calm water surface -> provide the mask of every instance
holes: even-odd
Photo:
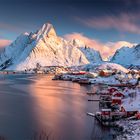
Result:
[[[91,89],[91,86],[80,86],[79,84],[66,81],[51,81],[52,76],[40,75],[6,75],[0,77],[0,135],[5,137],[8,140],[33,140],[35,135],[42,134],[50,134],[50,139],[59,140],[111,140],[111,135],[110,135],[112,131],[106,128],[101,127],[99,123],[91,117],[86,115],[86,112],[94,112],[98,111],[98,103],[89,102],[87,101],[89,97],[86,95],[86,91]]]

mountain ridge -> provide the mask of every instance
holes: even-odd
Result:
[[[117,63],[125,66],[129,65],[127,66],[132,65],[137,65],[139,64],[140,66],[140,44],[136,45],[131,48],[127,47],[123,47],[117,50],[113,56],[110,61],[114,63]]]
[[[31,69],[35,68],[38,63],[42,66],[76,66],[88,64],[89,64],[91,59],[87,58],[86,52],[88,51],[81,51],[80,48],[84,47],[82,46],[78,47],[65,40],[64,38],[57,36],[57,35],[54,28],[50,23],[45,23],[40,29],[35,32],[21,34],[13,43],[6,47],[3,53],[1,53],[0,58],[0,69],[19,70]],[[96,62],[101,61],[102,61],[99,54],[94,57],[97,57]],[[92,52],[97,54],[100,52],[96,52],[93,48]]]

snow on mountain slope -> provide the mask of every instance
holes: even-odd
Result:
[[[29,37],[28,33],[23,33],[25,34],[22,34],[9,46],[5,48],[4,53],[3,52],[0,56],[0,64],[4,63],[5,61],[11,59],[12,58],[13,59],[20,56],[20,55],[27,45],[29,41],[29,39],[28,35]],[[18,45],[18,49],[17,47]]]
[[[80,50],[84,53],[86,57],[89,61],[91,63],[101,63],[102,61],[102,57],[101,59],[100,53],[92,48],[80,48]]]
[[[131,48],[127,47],[122,47],[121,49],[117,50],[113,57],[111,58],[111,62],[117,63],[125,66],[128,66],[132,64],[133,65],[140,65],[140,45],[137,45]]]
[[[52,25],[50,24],[44,24],[42,28],[34,33],[25,33],[19,36],[12,44],[5,48],[4,52],[0,55],[0,69],[19,70],[32,69],[36,67],[37,63],[38,63],[42,66],[76,66],[81,65],[88,64],[91,62],[101,61],[100,55],[96,51],[88,49],[87,50],[83,48],[79,48],[67,41],[62,38],[57,36],[55,31]]]
[[[122,66],[118,64],[106,62],[102,64],[97,67],[96,69],[101,70],[114,70],[121,71],[126,73],[129,71],[127,69]]]
[[[73,45],[78,47],[84,54],[88,60],[91,64],[96,63],[101,63],[102,61],[101,55],[100,55],[99,51],[97,51],[92,48],[86,46],[81,40],[75,39],[70,42],[73,44]]]

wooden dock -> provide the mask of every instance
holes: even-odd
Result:
[[[87,115],[94,117],[95,117],[95,114],[93,113],[87,112]]]

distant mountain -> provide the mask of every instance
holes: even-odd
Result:
[[[92,49],[84,47],[87,45],[79,46],[79,47],[71,42],[69,42],[58,36],[57,35],[52,25],[48,23],[42,26],[42,28],[37,31],[33,33],[32,32],[28,34],[28,33],[21,34],[13,43],[5,48],[4,52],[1,53],[0,58],[0,69],[19,70],[31,69],[36,68],[37,64],[39,64],[42,66],[76,66],[83,65],[91,63],[97,63],[103,60],[101,58],[100,53]]]
[[[140,44],[138,45],[137,45],[131,48],[127,47],[123,47],[117,50],[113,57],[112,57],[110,61],[114,63],[117,63],[125,66],[136,65],[140,65]]]

